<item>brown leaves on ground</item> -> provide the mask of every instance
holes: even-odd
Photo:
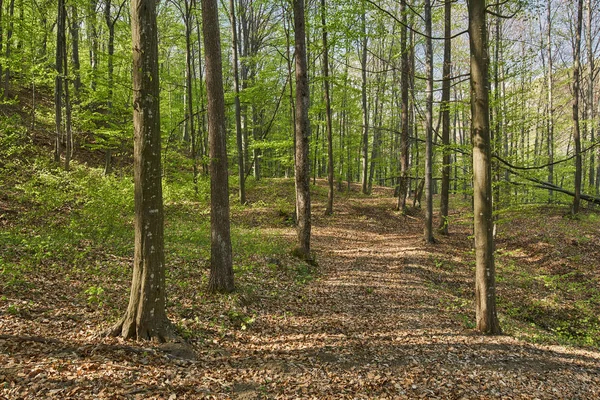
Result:
[[[228,298],[201,294],[193,300],[182,298],[182,287],[170,287],[170,298],[180,298],[182,305],[170,317],[176,323],[197,317],[205,326],[202,336],[196,330],[190,339],[196,358],[147,343],[131,343],[96,336],[107,324],[105,313],[71,300],[73,283],[53,276],[44,277],[44,271],[31,271],[41,288],[29,290],[33,299],[22,298],[22,307],[10,311],[3,307],[0,317],[0,395],[4,398],[108,399],[287,398],[365,398],[437,398],[450,399],[473,398],[541,399],[571,398],[600,399],[600,351],[589,349],[527,343],[510,336],[484,337],[468,329],[462,313],[473,308],[463,300],[472,298],[468,222],[460,215],[454,214],[450,237],[439,237],[439,245],[426,245],[422,240],[421,215],[405,216],[392,210],[395,203],[390,192],[383,191],[376,196],[341,195],[336,198],[334,216],[323,217],[322,197],[315,196],[313,242],[319,265],[318,278],[304,285],[292,285],[289,274],[281,273],[279,261],[265,260],[263,283],[259,290],[240,299],[254,316],[252,323],[240,315],[219,315]],[[521,257],[524,263],[551,262],[545,258],[548,251],[567,252],[572,247],[547,249],[534,236],[525,243],[512,243],[510,237],[502,236],[499,245],[512,250],[511,257]],[[280,212],[261,209],[255,216],[248,210],[242,217],[252,225]],[[279,233],[294,238],[293,228],[280,225]],[[598,251],[580,241],[581,253]],[[124,303],[128,286],[125,278],[120,288]],[[214,322],[229,320],[220,327]]]

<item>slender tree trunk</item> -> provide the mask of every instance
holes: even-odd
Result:
[[[5,53],[7,61],[10,61],[12,46],[12,40],[14,24],[14,0],[10,0],[8,12],[9,12],[8,16],[9,18],[8,23],[8,27],[6,39],[6,49]],[[5,75],[4,80],[4,96],[7,97],[9,96],[9,88],[11,76],[10,66],[7,66],[4,71]]]
[[[547,33],[546,37],[547,39],[548,77],[547,81],[548,103],[548,119],[547,123],[548,135],[548,182],[553,185],[554,181],[554,168],[553,164],[554,160],[554,118],[553,71],[552,37],[551,31],[552,33],[551,1],[548,1],[547,6]],[[553,191],[550,189],[548,193],[549,197],[549,202],[553,202]]]
[[[586,30],[588,57],[588,77],[589,79],[587,96],[588,98],[587,104],[588,108],[588,123],[590,135],[590,142],[595,144],[595,118],[594,95],[594,71],[595,65],[592,32],[592,26],[593,22],[592,18],[593,8],[592,0],[588,0],[587,5],[587,25]],[[595,183],[595,152],[591,150],[589,157],[589,170],[588,174],[589,178],[589,187],[594,189]]]
[[[576,27],[576,32],[573,57],[574,61],[573,72],[573,134],[575,149],[575,194],[572,209],[572,214],[578,214],[580,207],[581,190],[582,180],[582,167],[581,144],[579,121],[580,71],[581,36],[582,31],[583,9],[583,0],[578,0]]]
[[[311,261],[312,257],[310,251],[311,219],[311,203],[310,199],[309,154],[310,126],[308,112],[310,103],[305,40],[305,23],[304,0],[293,0],[295,40],[296,92],[295,128],[296,144],[295,152],[296,156],[295,171],[296,197],[298,244],[296,252],[300,258]]]
[[[449,198],[450,182],[451,165],[450,134],[450,88],[451,62],[451,26],[452,22],[451,17],[451,11],[452,1],[445,1],[445,13],[444,22],[445,30],[444,53],[442,95],[442,134],[443,156],[442,179],[442,184],[440,200],[440,224],[438,230],[440,234],[447,235],[448,231]]]
[[[327,165],[328,179],[328,199],[325,214],[330,216],[333,212],[334,189],[333,136],[331,105],[329,78],[329,69],[328,42],[326,20],[326,0],[321,0],[321,13],[322,31],[323,53],[323,65],[324,87],[324,91],[326,110],[327,136],[327,147],[328,161]]]
[[[99,64],[98,59],[98,51],[99,49],[96,14],[96,8],[99,0],[89,0],[86,21],[88,36],[91,43],[89,47],[89,53],[90,65],[92,70],[90,87],[94,92],[96,89],[96,83]]]
[[[68,73],[68,61],[66,42],[62,49],[63,74],[64,72],[63,82],[65,110],[65,118],[66,116],[65,125],[65,163],[64,165],[65,171],[69,171],[70,167],[70,163],[72,156],[73,148],[72,127],[71,123],[72,118],[71,107],[71,102],[69,90],[69,80],[67,79]],[[66,7],[64,11],[66,17]],[[66,31],[65,33],[65,40],[66,38]]]
[[[368,194],[368,147],[369,138],[368,140],[369,128],[369,113],[367,99],[367,52],[368,40],[366,30],[366,12],[364,8],[361,15],[362,33],[362,44],[361,67],[361,73],[362,81],[361,85],[362,103],[363,126],[362,143],[362,190],[363,194]]]
[[[230,292],[234,290],[234,279],[232,263],[232,251],[230,235],[230,220],[228,174],[228,162],[226,144],[226,128],[221,53],[220,34],[217,0],[202,0],[203,36],[204,40],[208,110],[211,192],[211,267],[209,283],[209,290],[215,292]]]
[[[403,23],[401,29],[401,123],[400,160],[400,177],[399,188],[398,209],[405,213],[406,211],[406,200],[408,189],[409,147],[410,149],[409,136],[409,74],[410,70],[409,57],[407,46],[408,27],[407,9],[406,0],[401,0],[401,6],[400,10]]]
[[[66,45],[65,28],[66,19],[65,12],[65,5],[64,0],[58,0],[57,23],[57,38],[55,64],[56,66],[55,89],[54,95],[55,105],[55,120],[56,134],[54,156],[54,161],[59,164],[62,151],[62,103],[63,87],[62,87],[64,75],[63,69],[64,65],[62,61],[63,53],[63,49]]]
[[[425,31],[427,36],[426,41],[426,107],[425,118],[426,122],[425,163],[425,196],[426,198],[424,238],[427,243],[434,243],[435,241],[433,234],[433,195],[432,188],[433,138],[433,127],[432,123],[433,105],[433,60],[432,27],[431,4],[430,0],[425,0]]]
[[[235,112],[236,138],[238,162],[239,196],[240,204],[246,204],[245,181],[245,169],[244,162],[243,139],[241,120],[241,108],[239,95],[240,93],[239,70],[238,63],[238,50],[237,23],[234,0],[230,0],[229,3],[230,7],[232,39],[232,56],[234,80],[234,86],[235,98],[234,96]]]
[[[134,164],[135,192],[135,244],[133,274],[129,304],[125,315],[111,330],[112,336],[121,336],[127,339],[147,340],[154,339],[165,341],[172,334],[166,314],[165,270],[164,249],[164,222],[161,175],[161,149],[158,59],[158,44],[156,14],[156,2],[151,0],[132,0],[131,8],[133,60]]]
[[[488,74],[489,58],[488,51],[485,0],[471,0],[468,4],[469,14],[469,19],[471,82],[471,92],[473,163],[473,177],[474,225],[476,260],[476,319],[477,329],[483,333],[494,334],[501,333],[496,311],[493,223],[492,214],[492,191],[491,150],[489,120],[489,111]]]
[[[77,102],[79,98],[81,86],[80,69],[79,42],[80,22],[77,7],[76,5],[71,5],[71,30],[72,50],[71,59],[72,69],[74,77],[73,86],[74,84],[74,94]]]
[[[191,35],[192,35],[192,4],[190,0],[184,0],[184,20],[185,24],[186,56],[186,127],[189,127],[189,130],[191,142],[191,152],[193,167],[193,182],[195,193],[198,194],[198,179],[197,156],[197,152],[196,145],[197,141],[194,123],[193,91],[192,80],[193,72],[192,68],[193,62],[193,55]]]

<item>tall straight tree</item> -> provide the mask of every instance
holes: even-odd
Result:
[[[590,142],[595,143],[595,118],[594,95],[594,72],[595,68],[594,53],[594,49],[592,37],[592,30],[593,20],[592,22],[593,7],[592,0],[587,0],[587,15],[586,38],[588,57],[588,75],[587,108],[588,123],[590,135]],[[589,162],[589,187],[591,188],[595,187],[595,155],[594,151],[590,151]]]
[[[310,183],[309,166],[309,152],[310,124],[308,114],[310,103],[307,62],[304,0],[293,0],[295,47],[295,69],[296,85],[295,118],[295,176],[298,246],[295,253],[304,260],[312,260],[310,249],[311,221]]]
[[[476,304],[476,326],[479,331],[490,334],[497,334],[501,332],[496,310],[494,251],[492,207],[492,185],[489,110],[489,86],[488,77],[489,59],[487,37],[486,12],[485,0],[470,0],[468,4],[469,20],[471,104],[472,121],[471,130],[473,162],[473,191],[474,225],[476,260],[476,280],[475,284]]]
[[[369,114],[367,98],[367,65],[368,39],[366,29],[366,11],[363,4],[363,8],[361,16],[362,35],[361,62],[361,89],[362,111],[363,132],[362,137],[362,176],[361,174],[362,190],[362,194],[368,194],[368,154],[369,132]]]
[[[399,188],[398,209],[404,213],[406,210],[406,200],[408,188],[409,147],[410,149],[409,138],[409,73],[410,69],[408,47],[407,49],[408,30],[407,5],[405,0],[401,0],[400,5],[401,16],[402,20],[400,45],[401,55],[401,127],[400,150],[400,177]]]
[[[324,87],[324,91],[326,111],[327,136],[328,152],[328,199],[325,214],[330,216],[333,212],[334,188],[333,137],[333,133],[331,107],[329,75],[328,37],[326,23],[326,0],[321,0],[322,41],[323,45],[323,65]]]
[[[135,242],[133,276],[129,304],[125,315],[112,329],[111,334],[129,339],[145,340],[154,339],[164,341],[172,334],[166,312],[164,245],[164,220],[161,175],[161,139],[160,122],[157,21],[155,0],[131,0],[131,18],[133,61],[133,114],[134,136],[135,228]]]
[[[209,168],[211,184],[211,260],[209,286],[209,290],[215,292],[230,292],[234,290],[234,277],[232,263],[232,251],[230,233],[230,218],[228,176],[228,162],[226,144],[226,129],[220,36],[218,9],[216,0],[202,0],[203,42],[204,40],[207,96],[208,102],[207,108],[208,116],[209,148],[210,164]]]
[[[583,15],[583,0],[578,0],[576,27],[574,47],[573,58],[573,81],[572,85],[573,91],[573,105],[572,103],[573,112],[572,116],[573,120],[573,136],[575,147],[575,190],[572,208],[572,214],[578,214],[580,207],[580,203],[582,179],[582,166],[581,143],[579,120],[580,74],[580,68],[581,39]]]
[[[245,182],[245,170],[244,161],[243,140],[243,136],[241,120],[240,89],[239,75],[237,22],[235,8],[235,0],[229,0],[230,10],[230,19],[232,35],[232,56],[234,80],[234,84],[235,98],[234,97],[235,111],[236,141],[237,148],[238,168],[239,190],[239,197],[241,205],[246,203]]]
[[[443,72],[442,95],[442,134],[443,154],[442,181],[442,185],[440,197],[440,223],[438,231],[444,235],[448,235],[448,223],[449,201],[451,159],[450,142],[450,90],[451,58],[451,28],[452,22],[451,17],[452,1],[446,0],[445,4],[444,25],[444,51]]]
[[[552,39],[552,19],[551,6],[552,2],[548,0],[547,7],[547,33],[546,37],[547,41],[547,47],[548,69],[547,73],[548,117],[547,125],[548,135],[548,181],[551,185],[554,184],[554,102],[554,89],[553,66]],[[553,196],[553,191],[549,189],[549,200],[551,203]]]
[[[433,60],[432,27],[431,1],[425,0],[424,19],[425,17],[426,51],[426,110],[425,112],[426,128],[425,173],[425,194],[426,198],[425,221],[424,238],[427,243],[434,243],[433,228],[433,195],[432,174],[433,152]]]
[[[64,0],[58,0],[57,23],[57,33],[56,52],[55,63],[56,67],[55,88],[54,96],[55,104],[55,119],[56,133],[54,155],[54,161],[59,164],[62,151],[62,141],[63,137],[62,132],[62,102],[64,75],[63,50],[66,46],[66,8]]]

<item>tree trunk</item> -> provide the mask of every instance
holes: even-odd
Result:
[[[442,94],[442,136],[443,154],[442,183],[440,199],[440,224],[438,230],[440,234],[447,235],[448,230],[449,197],[450,183],[451,161],[450,138],[450,86],[451,62],[451,8],[452,2],[446,0],[445,5],[445,12],[444,21],[445,31],[444,52]]]
[[[572,209],[572,214],[577,214],[580,208],[580,204],[582,177],[582,167],[581,144],[579,121],[579,116],[580,64],[581,40],[583,13],[583,0],[578,0],[578,4],[576,26],[576,32],[573,57],[574,61],[573,72],[573,125],[574,129],[573,134],[575,149],[575,194]]]
[[[246,204],[245,181],[245,174],[243,142],[243,137],[241,121],[241,108],[239,95],[240,91],[238,60],[238,44],[235,5],[234,0],[229,1],[230,8],[232,39],[232,46],[234,83],[235,99],[234,97],[235,111],[236,139],[237,148],[238,164],[239,194],[240,204]]]
[[[12,40],[14,24],[13,18],[14,16],[14,0],[10,0],[8,13],[8,27],[6,39],[6,49],[5,53],[7,62],[10,62],[11,53],[12,45]],[[10,69],[7,65],[4,72],[5,73],[4,86],[4,96],[7,97],[9,96],[10,73]]]
[[[220,34],[218,9],[216,0],[202,0],[203,37],[204,41],[208,106],[209,144],[211,192],[211,266],[209,284],[209,290],[213,292],[230,292],[234,290],[234,279],[232,263],[232,251],[230,235],[230,220],[228,174],[228,162],[226,144],[226,127],[221,54]]]
[[[479,331],[490,334],[496,334],[501,333],[496,310],[494,251],[492,208],[491,144],[490,142],[488,76],[489,57],[488,52],[485,0],[471,0],[468,5],[469,13],[469,19],[471,82],[471,100],[472,122],[471,130],[473,150],[473,179],[474,225],[476,260],[476,324]]]
[[[551,33],[552,22],[551,13],[551,1],[548,1],[547,8],[547,46],[548,68],[547,74],[548,74],[547,84],[548,86],[547,90],[548,94],[548,119],[547,123],[548,135],[548,182],[552,184],[554,183],[554,168],[553,164],[554,160],[554,107],[553,100],[554,102],[553,89],[553,59]],[[549,190],[548,194],[550,203],[553,199],[553,191]]]
[[[197,137],[194,124],[193,91],[192,81],[193,71],[193,64],[192,35],[192,3],[188,0],[184,0],[184,7],[185,38],[186,42],[186,92],[186,127],[188,127],[191,141],[191,151],[193,171],[193,180],[194,190],[197,195],[198,191],[198,179],[197,156],[197,151],[196,147],[197,141]]]
[[[58,0],[57,23],[57,38],[55,64],[56,65],[55,90],[54,94],[55,106],[55,121],[56,133],[54,155],[54,161],[59,164],[62,151],[62,101],[64,72],[63,69],[64,65],[62,61],[63,53],[63,49],[66,45],[65,28],[66,20],[64,0]]]
[[[425,159],[425,202],[426,200],[424,238],[427,243],[434,243],[433,230],[433,195],[432,188],[433,138],[433,127],[432,123],[433,105],[433,61],[432,28],[431,3],[430,0],[425,0],[425,20],[426,46],[426,107],[425,118],[426,122]]]
[[[364,8],[361,15],[362,33],[361,75],[362,79],[361,87],[363,132],[362,137],[362,175],[361,179],[362,185],[362,194],[368,194],[368,147],[369,141],[368,137],[369,131],[369,113],[367,99],[367,50],[368,40],[366,30],[366,12]]]
[[[588,109],[588,123],[591,143],[595,143],[595,118],[594,95],[594,70],[595,66],[592,33],[592,19],[593,7],[592,0],[588,0],[587,5],[588,12],[587,17],[587,25],[586,30],[588,57],[588,78],[589,78],[587,95],[588,99],[587,103]],[[591,150],[589,157],[589,170],[588,174],[589,178],[589,187],[592,188],[595,186],[595,152]]]
[[[334,188],[333,133],[331,107],[329,76],[329,67],[328,46],[326,20],[326,0],[321,0],[321,13],[322,31],[323,53],[324,97],[325,95],[327,133],[327,147],[328,161],[327,165],[328,181],[328,199],[325,214],[330,216],[333,212]]]
[[[409,136],[409,74],[410,70],[409,57],[407,46],[407,40],[408,32],[407,28],[408,24],[406,0],[401,0],[401,6],[400,11],[402,16],[401,39],[401,109],[401,130],[400,153],[400,177],[399,188],[398,209],[404,213],[406,212],[406,201],[408,189],[409,147],[410,149]]]
[[[312,261],[310,250],[311,220],[311,206],[310,195],[309,156],[310,124],[308,114],[310,103],[306,53],[304,0],[293,0],[294,21],[296,78],[295,127],[296,146],[295,151],[296,156],[295,169],[296,200],[297,220],[298,246],[296,250],[298,257],[308,261]]]
[[[74,77],[74,94],[77,102],[79,98],[81,85],[80,70],[79,43],[80,22],[77,7],[76,5],[71,5],[71,26],[72,50],[71,59],[72,69]]]
[[[125,315],[112,329],[112,336],[121,336],[127,339],[148,340],[153,338],[163,342],[172,334],[166,312],[163,208],[161,174],[161,149],[158,60],[158,47],[156,13],[156,2],[151,0],[132,0],[131,7],[133,62],[133,89],[134,157],[135,199],[135,244],[133,274],[129,304]]]

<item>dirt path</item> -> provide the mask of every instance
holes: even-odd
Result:
[[[393,213],[391,197],[336,199],[336,215],[324,218],[318,204],[314,211],[313,246],[319,256],[319,277],[297,291],[284,291],[252,302],[260,311],[247,330],[214,330],[193,342],[197,361],[186,360],[176,351],[163,352],[150,345],[142,347],[109,339],[89,338],[76,314],[73,321],[32,320],[31,324],[56,324],[36,338],[22,325],[9,325],[17,319],[5,319],[1,327],[0,351],[0,398],[113,399],[182,399],[215,398],[262,399],[266,398],[307,399],[437,398],[448,399],[478,398],[535,399],[600,399],[600,353],[571,348],[530,345],[507,336],[487,337],[475,334],[449,310],[456,299],[440,288],[440,284],[451,284],[456,277],[467,278],[472,272],[433,268],[465,252],[453,245],[457,233],[434,247],[421,242],[421,224],[418,218]]]
[[[362,398],[567,398],[600,399],[600,354],[558,347],[533,346],[508,337],[488,337],[477,335],[452,319],[439,305],[448,295],[434,289],[430,283],[433,276],[428,268],[434,262],[435,246],[426,246],[421,240],[421,225],[418,220],[393,214],[391,199],[349,200],[339,206],[335,218],[316,218],[314,232],[314,247],[321,256],[319,260],[323,273],[322,278],[310,285],[307,294],[289,306],[285,316],[264,316],[248,338],[248,343],[239,343],[256,358],[256,363],[241,361],[245,368],[255,367],[261,370],[259,383],[267,376],[274,381],[267,385],[249,381],[238,383],[234,388],[235,394],[252,398],[262,390],[267,397]]]

